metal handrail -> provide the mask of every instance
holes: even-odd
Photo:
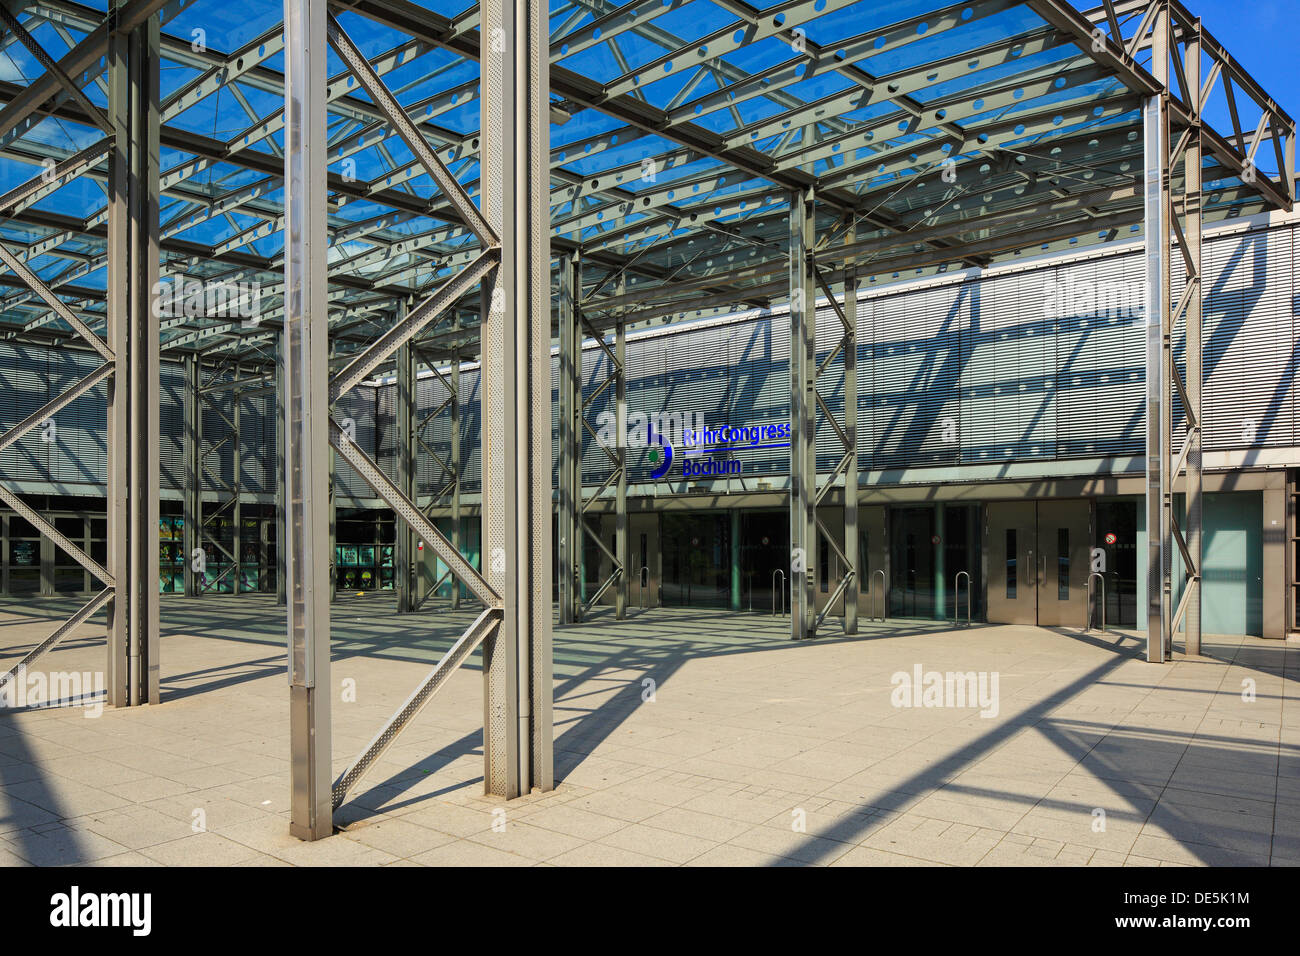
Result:
[[[887,603],[887,578],[883,569],[878,569],[872,574],[873,582],[875,575],[880,575],[881,580],[880,597],[880,614],[878,620],[883,623],[886,621]],[[869,615],[871,620],[877,620],[877,616],[873,613]],[[869,605],[869,609],[874,609],[874,599]]]
[[[1100,602],[1101,631],[1106,632],[1105,613],[1105,578],[1103,573],[1094,571],[1089,574],[1088,583],[1088,601],[1087,616],[1084,631],[1091,630],[1092,618],[1093,580],[1097,579],[1101,581]]]
[[[969,573],[965,571],[959,571],[954,577],[954,606],[953,617],[954,623],[959,622],[958,610],[959,606],[960,580],[963,576],[967,579],[966,596],[966,607],[967,613],[965,626],[969,627],[971,624],[971,578]]]
[[[637,598],[636,605],[642,610],[646,610],[646,588],[650,588],[650,569],[642,565],[641,570],[637,572]]]
[[[786,611],[785,582],[786,579],[783,571],[779,568],[774,570],[772,577],[772,586],[773,590],[772,601],[772,614],[777,616],[777,597],[779,592],[781,608],[779,614],[784,615]],[[781,580],[780,588],[778,593],[777,578],[779,576]]]

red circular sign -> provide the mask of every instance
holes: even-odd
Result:
[[[1112,532],[1108,532],[1104,538],[1106,544],[1111,545],[1115,544],[1117,541],[1117,535]]]
[[[931,539],[933,545],[937,545],[941,543],[940,535],[933,535]]]

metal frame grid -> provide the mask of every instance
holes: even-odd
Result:
[[[853,288],[1113,238],[1147,223],[1151,311],[1149,395],[1153,602],[1148,612],[1164,658],[1172,631],[1185,623],[1189,651],[1199,640],[1199,223],[1294,203],[1294,122],[1177,0],[1109,0],[1087,12],[1055,0],[978,0],[869,6],[855,0],[656,0],[449,4],[386,0],[242,4],[234,13],[208,0],[108,0],[107,9],[65,0],[7,2],[0,48],[26,82],[0,82],[0,162],[16,185],[0,197],[0,336],[98,355],[96,371],[0,437],[3,448],[100,383],[108,383],[110,558],[102,569],[33,513],[25,516],[106,585],[44,648],[107,603],[111,703],[157,700],[157,386],[160,357],[185,358],[197,380],[226,365],[275,379],[284,416],[282,510],[294,751],[294,831],[310,838],[328,834],[331,812],[375,755],[370,747],[336,785],[329,782],[328,693],[328,509],[332,454],[358,472],[487,608],[462,641],[484,647],[486,785],[507,796],[550,783],[550,518],[549,347],[555,330],[577,357],[584,331],[602,343],[612,330],[617,373],[626,330],[751,307],[790,307],[796,444],[809,453],[820,410],[845,441],[845,459],[820,489],[812,457],[792,454],[792,530],[807,559],[791,636],[815,634],[810,597],[818,505],[844,475],[846,529],[853,524],[856,437],[850,413],[838,423],[818,391],[813,306],[835,276],[843,283],[843,334],[832,351],[854,352]],[[456,360],[482,352],[484,419],[483,568],[474,569],[417,504],[410,457],[395,483],[330,418],[330,403],[403,363]],[[581,523],[581,391],[568,393],[561,378],[561,609]],[[212,288],[257,282],[262,309],[253,322],[205,304],[160,316],[152,307],[157,281],[182,277]],[[471,647],[459,643],[378,737],[396,732]],[[1188,568],[1183,600],[1171,608],[1172,547]],[[1172,298],[1170,248],[1187,260],[1185,291]],[[1181,523],[1173,512],[1173,478],[1183,475],[1190,507]],[[551,257],[561,257],[559,309],[551,324]],[[858,563],[849,545],[837,592],[849,593]],[[621,545],[626,552],[626,493],[616,493]],[[230,41],[223,52],[198,35],[204,23]],[[403,427],[404,456],[418,453],[418,428]],[[1171,357],[1181,334],[1189,364],[1181,374]],[[627,563],[614,556],[623,611]],[[1187,436],[1174,454],[1175,407]],[[0,497],[21,512],[26,506],[0,484]]]
[[[560,483],[558,505],[559,624],[580,623],[612,587],[617,620],[626,618],[629,588],[627,488],[628,431],[627,422],[626,323],[615,318],[612,346],[607,335],[594,329],[583,314],[584,302],[576,294],[582,290],[581,259],[574,255],[560,255],[558,302],[559,376],[558,388],[560,429],[557,469]],[[582,547],[589,538],[610,561],[610,571],[585,601],[581,599]],[[609,373],[584,396],[582,386],[583,342],[589,335],[608,360]],[[587,514],[611,488],[614,497],[615,541],[612,549],[588,521]],[[612,466],[605,478],[588,493],[582,475],[582,458],[587,435]],[[592,424],[586,410],[612,389],[611,416],[615,434],[613,443]],[[625,279],[620,273],[607,276],[617,295]],[[588,298],[600,292],[598,287],[588,294]]]

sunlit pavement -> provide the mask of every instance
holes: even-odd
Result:
[[[1300,645],[1251,638],[1209,637],[1202,658],[1152,666],[1139,636],[999,625],[950,630],[943,623],[865,623],[851,639],[832,618],[813,642],[788,641],[788,618],[699,610],[653,609],[616,623],[609,612],[555,633],[556,790],[508,802],[482,795],[482,679],[476,653],[353,791],[336,818],[340,833],[311,845],[288,836],[288,702],[282,613],[271,598],[216,596],[163,599],[162,705],[115,711],[95,705],[0,712],[0,862],[11,864],[182,865],[720,865],[1058,865],[1300,865]],[[397,616],[390,599],[370,595],[334,604],[333,741],[337,774],[364,745],[473,617],[473,607]],[[0,605],[0,666],[7,669],[75,607],[70,601]],[[105,657],[101,616],[34,665],[39,672],[102,672]],[[982,678],[985,699],[953,700],[927,673],[970,673],[972,690]],[[919,672],[934,694],[899,686]]]

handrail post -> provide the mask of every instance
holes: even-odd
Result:
[[[1100,581],[1100,605],[1101,631],[1106,632],[1105,613],[1105,576],[1100,572],[1092,571],[1088,579],[1088,606],[1084,631],[1091,630],[1092,616],[1093,582],[1095,578]]]
[[[786,611],[785,588],[785,576],[783,571],[779,567],[773,571],[772,582],[773,593],[772,600],[772,614],[777,616],[777,596],[778,592],[777,587],[777,578],[780,577],[781,581],[779,593],[780,595],[781,609],[780,614],[784,615]]]

